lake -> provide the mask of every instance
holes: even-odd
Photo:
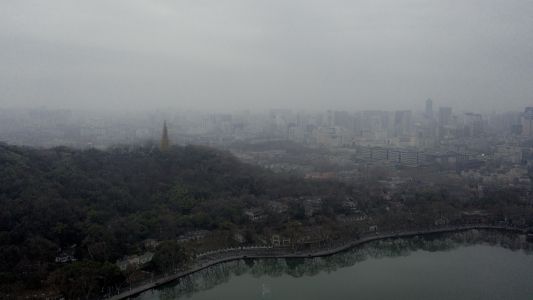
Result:
[[[471,230],[464,232],[441,234],[375,241],[329,257],[302,259],[288,259],[242,260],[217,265],[183,278],[171,284],[138,295],[137,300],[178,299],[206,300],[211,299],[408,299],[533,299],[533,244],[526,241],[524,235],[490,231]]]

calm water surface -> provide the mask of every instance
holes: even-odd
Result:
[[[282,259],[237,261],[218,265],[190,276],[172,284],[140,295],[137,300],[170,299],[191,299],[195,300],[218,299],[411,299],[533,299],[533,246],[525,241],[524,236],[494,232],[469,231],[460,233],[379,241],[326,258],[287,260]]]

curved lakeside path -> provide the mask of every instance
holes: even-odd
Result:
[[[444,227],[425,230],[410,231],[386,233],[378,233],[367,235],[356,240],[348,241],[337,247],[307,251],[302,251],[290,253],[284,248],[237,249],[219,253],[222,257],[203,262],[201,261],[194,265],[190,269],[156,279],[151,282],[130,289],[108,298],[108,300],[117,300],[124,299],[135,296],[146,291],[171,282],[191,274],[218,264],[242,259],[289,258],[308,258],[329,256],[369,242],[379,240],[391,238],[405,237],[438,233],[455,232],[475,229],[484,230],[502,230],[516,232],[526,233],[526,229],[505,226],[483,225],[466,225],[462,226]]]

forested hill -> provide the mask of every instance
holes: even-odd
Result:
[[[328,192],[325,188],[296,178],[276,176],[267,171],[241,163],[228,153],[196,146],[174,147],[163,153],[153,148],[117,148],[105,151],[95,150],[76,150],[62,147],[50,149],[37,149],[0,144],[0,290],[7,294],[10,290],[39,288],[49,283],[50,275],[61,266],[53,262],[60,250],[74,247],[78,260],[98,263],[111,269],[111,264],[118,258],[133,252],[142,240],[152,238],[161,240],[172,239],[189,229],[215,229],[225,224],[243,222],[242,209],[254,202],[285,196],[296,196]],[[334,183],[330,183],[330,188],[335,190]],[[98,278],[116,275],[105,274]]]

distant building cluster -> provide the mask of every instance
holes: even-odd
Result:
[[[343,177],[347,171],[334,173],[307,166],[305,161],[309,161],[348,166],[353,163],[380,163],[385,165],[415,167],[437,164],[450,164],[465,168],[470,167],[477,162],[497,159],[512,164],[527,164],[533,155],[532,145],[526,141],[533,138],[533,107],[527,107],[521,112],[483,114],[476,112],[457,112],[451,107],[443,106],[437,107],[432,99],[427,99],[419,111],[406,110],[390,111],[341,111],[307,112],[278,109],[265,112],[210,113],[189,111],[183,112],[164,111],[137,113],[112,113],[41,109],[20,110],[8,109],[0,110],[0,140],[13,144],[47,147],[64,145],[81,148],[105,148],[118,145],[137,145],[150,144],[164,151],[172,144],[199,144],[232,149],[235,155],[243,160],[256,163],[275,171],[302,172],[309,178],[326,179]],[[286,160],[288,154],[279,149],[243,150],[232,147],[237,144],[257,145],[288,141],[310,148],[331,150],[334,154],[325,157],[309,153]]]

